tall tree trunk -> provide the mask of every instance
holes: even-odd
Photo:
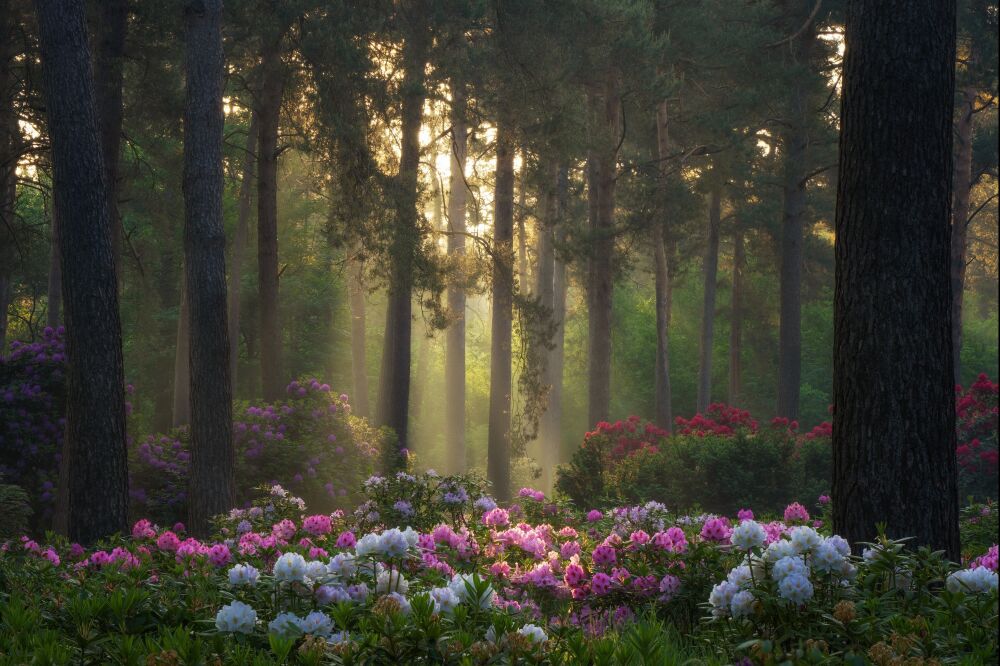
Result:
[[[518,191],[518,200],[515,212],[515,216],[517,228],[518,248],[518,274],[519,290],[521,294],[526,295],[530,292],[530,279],[527,252],[526,221],[527,214],[526,207],[526,195],[528,174],[527,163],[527,152],[522,148],[521,153],[522,160],[521,175]]]
[[[209,535],[211,519],[235,506],[235,469],[230,372],[223,208],[224,179],[222,158],[223,136],[222,96],[224,65],[221,25],[222,0],[194,0],[185,7],[186,31],[186,99],[184,117],[184,154],[183,187],[185,206],[185,235],[186,298],[189,304],[191,444],[188,501],[188,527],[195,535]]]
[[[420,145],[419,134],[425,97],[425,71],[430,40],[422,7],[414,7],[413,22],[403,48],[403,89],[400,165],[396,180],[395,232],[391,250],[392,261],[376,422],[392,428],[398,439],[397,450],[386,451],[386,468],[393,469],[403,464],[408,443],[408,432],[412,322],[412,297],[415,261],[420,245],[419,213],[417,209],[418,179]]]
[[[596,187],[596,209],[593,219],[592,257],[590,262],[589,327],[589,421],[592,425],[608,419],[610,413],[611,379],[613,275],[615,189],[617,170],[616,163],[620,121],[620,99],[616,75],[609,72],[604,83],[602,95],[593,97],[595,119],[600,125],[601,144],[593,173],[597,180],[589,184]]]
[[[265,48],[262,54],[262,76],[257,112],[259,126],[258,151],[258,276],[260,331],[260,363],[263,398],[265,402],[275,402],[283,396],[285,385],[282,362],[282,332],[279,308],[278,245],[277,228],[277,176],[279,123],[285,76],[279,38]]]
[[[101,146],[104,160],[105,176],[112,227],[112,244],[116,271],[119,281],[123,278],[121,266],[124,242],[122,225],[118,209],[118,193],[119,161],[123,119],[123,64],[128,12],[126,0],[104,0],[96,4],[99,8],[99,23],[95,26],[97,34],[94,70],[94,79]]]
[[[230,269],[228,316],[229,350],[231,384],[234,394],[236,393],[239,355],[240,317],[243,266],[249,237],[249,228],[252,211],[252,203],[257,160],[258,118],[256,113],[251,113],[247,136],[246,151],[242,167],[242,176],[240,185],[237,223],[233,242]]]
[[[655,419],[660,428],[669,429],[673,427],[672,404],[672,393],[670,380],[669,337],[671,306],[671,276],[664,236],[669,233],[668,222],[665,218],[662,222],[654,223],[653,234],[654,267],[655,279],[655,300],[657,339],[655,369]],[[666,180],[668,175],[667,161],[670,151],[669,124],[668,110],[666,100],[658,103],[656,115],[657,137],[657,156],[659,163],[660,188],[665,192],[667,184]]]
[[[448,287],[447,298],[449,310],[454,319],[447,331],[445,369],[447,470],[452,473],[463,473],[466,467],[465,434],[466,395],[465,376],[466,372],[465,345],[466,322],[465,317],[466,297],[464,284],[454,285]],[[451,132],[451,169],[448,206],[449,232],[447,243],[448,255],[457,262],[464,262],[466,250],[466,185],[464,173],[465,169],[468,137],[465,92],[462,84],[452,83]]]
[[[17,50],[14,30],[13,9],[9,0],[0,0],[0,356],[5,348],[9,317],[8,310],[12,293],[12,276],[16,254],[13,231],[15,227],[16,185],[17,180],[16,167],[20,157],[21,141],[17,111],[15,107],[17,88],[17,76],[14,69]]]
[[[366,311],[365,294],[361,262],[355,259],[350,262],[348,279],[349,303],[351,318],[352,388],[352,414],[366,418],[370,415],[366,344]]]
[[[705,414],[711,401],[711,377],[712,353],[714,342],[714,326],[717,283],[720,223],[721,223],[721,182],[713,182],[710,195],[708,235],[704,266],[704,292],[700,347],[699,378],[697,396],[697,412]]]
[[[47,292],[47,326],[54,329],[59,326],[61,319],[62,295],[60,261],[59,263],[60,249],[58,222],[58,218],[55,213],[54,205],[49,212],[50,222],[50,256]]]
[[[742,338],[743,316],[743,272],[745,264],[745,250],[743,229],[738,219],[734,225],[733,240],[734,247],[733,256],[731,304],[730,327],[729,370],[728,400],[730,405],[739,405],[742,377]]]
[[[6,273],[0,273],[0,356],[2,356],[5,348],[9,318],[8,312],[11,298],[11,279]]]
[[[62,277],[66,320],[67,380],[66,435],[60,468],[59,525],[73,542],[88,543],[128,528],[128,487],[122,343],[105,173],[98,134],[98,123],[83,0],[36,0],[36,7],[52,159],[55,206],[60,215]]]
[[[190,319],[186,283],[186,266],[182,266],[181,287],[179,299],[174,368],[172,420],[172,426],[175,428],[190,425],[190,384],[191,380],[190,363]]]
[[[952,339],[954,374],[955,384],[961,384],[961,349],[963,336],[962,321],[965,283],[969,208],[972,183],[972,141],[974,105],[978,94],[974,88],[969,87],[962,90],[962,103],[959,109],[960,113],[955,131],[957,140],[955,166],[953,179],[954,197],[951,238]]]
[[[543,171],[545,180],[540,194],[541,222],[537,229],[537,268],[535,272],[536,283],[534,291],[541,305],[552,319],[554,325],[561,328],[561,323],[554,319],[555,230],[558,223],[559,211],[558,191],[560,170],[557,164],[553,163]],[[558,380],[553,376],[552,369],[551,350],[542,350],[541,384],[548,387],[548,404],[539,421],[539,433],[536,446],[538,459],[542,469],[541,485],[544,492],[549,492],[552,486],[555,466],[558,462],[559,436],[559,427],[550,414],[552,393]]]
[[[876,539],[876,522],[883,522],[889,538],[913,537],[909,545],[943,550],[954,561],[960,561],[953,361],[951,342],[950,226],[956,3],[871,2],[851,0],[847,8],[835,249],[833,480],[834,530],[854,544]]]
[[[543,468],[548,470],[547,487],[551,489],[555,481],[555,473],[557,465],[562,462],[562,437],[564,346],[567,291],[567,274],[566,263],[557,255],[554,260],[552,318],[556,328],[546,366],[547,380],[551,387],[549,391],[547,409],[545,414],[547,434],[543,440],[548,443],[543,451]],[[555,231],[555,243],[557,247],[565,242],[567,232],[564,218],[568,209],[568,172],[566,167],[561,167],[559,171],[557,190],[558,220]]]
[[[514,144],[509,115],[502,109],[497,125],[496,181],[494,199],[494,216],[492,290],[491,359],[487,473],[497,500],[503,502],[510,499],[510,454],[512,379],[512,313],[514,281],[513,258],[513,244],[514,170],[513,166]]]

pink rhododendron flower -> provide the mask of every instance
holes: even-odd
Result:
[[[132,539],[139,540],[156,537],[156,532],[151,522],[146,519],[141,519],[135,523],[132,529]]]
[[[593,522],[599,521],[604,517],[601,511],[594,509],[587,513],[586,517],[588,521]]]
[[[336,546],[339,548],[353,548],[356,544],[356,539],[354,534],[349,531],[343,531],[338,537],[336,541]]]
[[[754,519],[754,512],[750,509],[740,509],[737,514],[737,518],[741,521],[752,520]]]
[[[711,518],[705,522],[700,533],[701,537],[706,540],[720,542],[725,542],[730,538],[731,531],[723,518]]]
[[[575,588],[582,584],[586,578],[586,573],[582,566],[574,563],[566,566],[564,576],[564,581],[568,587]]]
[[[272,526],[272,534],[276,537],[286,542],[292,538],[293,538],[297,530],[295,523],[288,519],[284,519]]]
[[[796,502],[795,503],[789,504],[784,511],[783,517],[786,523],[790,523],[798,521],[808,521],[810,517],[808,512],[804,506]]]
[[[606,566],[614,564],[617,558],[615,550],[612,546],[606,545],[600,545],[592,552],[592,560],[596,566]]]
[[[307,532],[316,536],[320,536],[328,534],[332,531],[332,524],[329,516],[321,514],[307,517],[303,522],[303,529]]]
[[[604,595],[611,591],[612,587],[612,581],[611,577],[604,573],[599,572],[594,574],[591,581],[591,588],[596,595]]]
[[[181,542],[178,536],[173,531],[165,531],[157,538],[157,547],[161,550],[172,552],[176,551]]]

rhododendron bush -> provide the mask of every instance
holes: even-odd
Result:
[[[554,503],[540,491],[524,487],[510,505],[498,506],[475,478],[404,472],[364,482],[365,502],[354,512],[317,513],[282,486],[263,487],[251,505],[219,517],[216,536],[201,541],[187,534],[181,524],[161,526],[143,518],[125,536],[88,549],[56,539],[44,542],[21,538],[0,547],[0,654],[14,663],[472,663],[672,663],[692,659],[705,663],[873,660],[911,658],[988,663],[997,657],[997,560],[995,544],[958,567],[927,551],[911,552],[887,538],[866,546],[862,557],[799,503],[786,506],[778,518],[765,518],[746,506],[736,516],[680,514],[657,502],[582,513]],[[406,500],[412,513],[390,506]]]

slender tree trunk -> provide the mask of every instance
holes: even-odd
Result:
[[[743,289],[743,272],[745,264],[745,250],[743,229],[738,219],[734,226],[733,239],[734,243],[730,326],[729,373],[728,399],[729,405],[738,405],[741,398],[742,368]]]
[[[954,562],[960,560],[953,364],[951,341],[950,228],[956,3],[871,2],[850,0],[847,12],[835,249],[833,481],[834,530],[854,544],[876,539],[876,522],[883,522],[889,538],[913,537],[909,545],[943,550]]]
[[[10,303],[11,293],[11,281],[8,275],[0,272],[0,356],[2,356],[5,348],[9,318],[8,312]]]
[[[515,216],[517,228],[518,248],[518,278],[520,294],[527,295],[530,291],[530,279],[527,252],[526,219],[527,214],[526,207],[526,195],[528,174],[527,163],[527,152],[522,148],[521,153],[522,159],[521,176],[518,191],[518,200],[515,212]]]
[[[446,439],[448,471],[452,473],[463,473],[466,467],[465,435],[466,395],[465,375],[466,371],[465,348],[466,321],[465,317],[466,297],[464,284],[458,285],[449,285],[447,296],[449,310],[454,319],[447,331],[445,369],[446,415]],[[464,262],[466,250],[466,185],[464,173],[465,169],[468,137],[465,92],[462,85],[453,83],[451,117],[452,128],[451,167],[448,208],[449,230],[447,245],[448,255],[457,262]]]
[[[14,33],[13,9],[9,0],[0,0],[0,356],[5,348],[8,326],[8,310],[12,293],[12,274],[16,258],[16,251],[13,233],[15,227],[16,187],[17,180],[16,167],[20,157],[21,139],[15,100],[17,89],[17,78],[14,68],[17,51]]]
[[[173,391],[172,424],[174,428],[190,425],[190,383],[191,379],[190,366],[190,319],[186,283],[186,266],[182,267],[181,286],[178,308],[178,318],[175,351]]]
[[[555,230],[559,220],[559,203],[558,194],[560,169],[557,164],[553,163],[543,171],[545,180],[540,196],[541,222],[537,230],[537,260],[535,294],[555,326],[561,327],[561,323],[554,320]],[[542,414],[539,423],[539,435],[537,439],[537,456],[542,468],[542,491],[549,492],[552,487],[555,466],[558,462],[558,452],[560,440],[558,424],[551,417],[551,400],[557,379],[553,376],[551,350],[543,350],[542,354],[541,382],[548,389],[546,411]]]
[[[188,529],[197,535],[209,535],[211,519],[235,506],[235,470],[230,373],[223,205],[224,179],[222,158],[223,136],[222,96],[224,65],[221,25],[223,0],[194,0],[185,7],[186,31],[186,99],[184,117],[184,155],[183,188],[185,203],[185,235],[186,298],[189,304],[191,447],[188,501]]]
[[[965,283],[969,208],[972,179],[972,156],[973,150],[972,139],[974,106],[977,95],[976,89],[970,87],[962,90],[962,103],[959,109],[960,113],[955,133],[957,140],[955,166],[953,179],[954,197],[951,238],[952,335],[953,360],[956,385],[961,383],[961,349],[963,337],[962,322]]]
[[[412,321],[412,297],[415,261],[420,242],[417,203],[420,142],[419,133],[425,96],[425,70],[428,56],[429,38],[422,7],[414,7],[413,24],[403,47],[404,80],[402,88],[405,92],[402,101],[401,153],[399,171],[396,178],[396,208],[395,231],[392,247],[392,262],[376,423],[392,428],[398,439],[398,449],[386,452],[386,468],[393,469],[403,464],[408,444],[408,434]]]
[[[263,397],[265,402],[275,402],[283,396],[285,385],[282,358],[282,332],[279,308],[278,245],[277,226],[277,188],[278,138],[285,74],[279,39],[264,49],[262,56],[262,77],[257,112],[259,126],[258,149],[258,276],[260,331],[260,362]]]
[[[673,426],[672,403],[672,393],[670,379],[669,334],[671,303],[671,277],[664,236],[669,233],[668,220],[664,219],[661,223],[654,223],[653,234],[654,267],[655,279],[655,301],[657,336],[655,371],[655,420],[661,428],[669,429]],[[670,153],[669,120],[667,104],[664,100],[658,104],[656,114],[657,136],[657,156],[659,160],[659,168],[660,188],[665,191],[667,184],[667,159]]]
[[[704,292],[700,347],[699,379],[697,397],[697,412],[705,414],[711,401],[711,379],[712,353],[714,342],[714,326],[718,271],[719,238],[721,218],[721,183],[713,183],[710,195],[708,237],[704,266]]]
[[[351,338],[353,393],[351,397],[352,411],[355,415],[366,418],[370,415],[366,344],[366,314],[365,291],[363,283],[362,267],[359,261],[353,259],[350,263],[348,280],[349,302],[351,317]]]
[[[547,486],[550,490],[554,484],[556,467],[562,462],[562,437],[564,346],[567,291],[567,271],[565,262],[557,255],[554,260],[552,320],[556,327],[552,342],[553,346],[547,358],[546,370],[550,387],[546,414],[546,446],[543,452],[543,468],[548,470]],[[563,219],[568,209],[568,170],[562,166],[559,171],[557,190],[558,219],[555,230],[555,243],[557,247],[564,243],[566,238],[566,225]]]
[[[512,377],[512,313],[514,281],[513,269],[514,143],[508,114],[502,110],[497,125],[496,180],[494,200],[494,251],[492,275],[492,305],[490,399],[487,471],[496,499],[502,503],[510,499],[510,452]]]
[[[617,78],[610,72],[605,83],[602,97],[593,97],[596,120],[600,123],[601,143],[593,173],[597,182],[591,182],[590,187],[596,186],[596,208],[592,231],[593,236],[590,272],[589,317],[589,421],[592,425],[608,419],[610,414],[611,382],[613,275],[615,190],[617,171],[616,163],[620,121],[620,101]]]
[[[103,0],[97,3],[99,10],[94,68],[94,78],[100,137],[104,161],[105,175],[112,226],[112,242],[116,271],[119,281],[124,277],[121,268],[124,241],[121,221],[118,209],[118,194],[119,160],[123,118],[123,64],[128,12],[126,0]]]
[[[61,319],[62,295],[60,262],[59,261],[60,251],[58,219],[53,205],[49,211],[50,219],[50,257],[47,296],[47,326],[54,329],[59,326]]]
[[[252,204],[257,158],[258,119],[256,113],[251,113],[247,136],[246,153],[244,157],[238,203],[238,215],[231,255],[228,314],[229,350],[231,383],[234,395],[236,392],[238,371],[240,328],[240,312],[243,268],[249,236],[249,227],[252,214]]]
[[[66,319],[67,377],[66,435],[60,468],[59,523],[71,540],[86,544],[127,528],[128,488],[122,344],[105,173],[98,134],[98,123],[83,0],[36,0],[36,6],[51,150],[56,211],[64,211],[60,219],[62,277]]]

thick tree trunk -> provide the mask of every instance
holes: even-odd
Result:
[[[959,109],[959,116],[955,132],[957,142],[954,174],[953,179],[954,197],[951,238],[951,277],[952,303],[952,341],[955,384],[961,384],[961,367],[962,321],[966,268],[967,264],[968,223],[972,177],[972,137],[974,108],[977,92],[972,88],[967,88],[962,91],[962,103]]]
[[[591,425],[608,420],[610,413],[612,332],[613,274],[615,190],[617,171],[616,159],[620,128],[620,101],[617,78],[609,72],[601,97],[593,97],[595,121],[600,124],[601,144],[592,174],[595,178],[588,186],[596,189],[596,210],[592,220],[592,254],[590,263],[589,324],[589,408],[588,417]]]
[[[363,282],[362,267],[359,261],[352,260],[349,267],[348,285],[351,320],[352,386],[353,393],[351,397],[352,413],[358,416],[367,418],[370,414],[367,366],[366,335],[367,331],[365,293]]]
[[[94,69],[94,79],[101,146],[104,160],[105,176],[112,227],[112,243],[116,272],[120,282],[123,277],[121,266],[124,242],[122,225],[118,209],[118,189],[120,150],[123,119],[123,63],[128,11],[126,0],[104,0],[96,4],[99,8]]]
[[[705,414],[711,401],[712,353],[714,342],[714,326],[718,271],[719,238],[721,219],[721,183],[717,182],[712,185],[710,196],[708,235],[704,266],[704,291],[700,346],[699,378],[697,396],[697,412]]]
[[[671,306],[671,276],[664,236],[669,232],[667,219],[659,223],[654,223],[653,238],[657,340],[655,368],[655,421],[661,428],[671,429],[673,425],[672,406],[672,393],[670,380],[669,337]],[[657,156],[659,160],[660,189],[666,190],[667,160],[670,150],[668,104],[664,101],[658,104],[656,114],[657,136]]]
[[[176,428],[190,425],[190,321],[186,282],[186,267],[182,267],[180,297],[178,307],[178,315],[173,379],[172,427]]]
[[[465,347],[466,322],[465,318],[466,298],[464,285],[450,285],[447,294],[448,308],[454,319],[447,331],[445,369],[447,470],[451,473],[463,473],[466,468],[465,434],[466,396],[465,374],[466,370]],[[451,116],[452,129],[451,166],[448,207],[449,229],[447,244],[448,255],[457,262],[464,262],[466,250],[466,206],[467,191],[464,173],[465,169],[468,137],[465,92],[461,84],[453,84]]]
[[[53,205],[50,212],[50,258],[47,291],[47,326],[54,329],[59,326],[61,319],[62,298],[61,273],[59,257],[60,251],[58,219]]]
[[[36,0],[36,7],[52,159],[55,205],[60,215],[62,277],[66,319],[67,377],[66,435],[60,471],[59,521],[70,539],[84,544],[127,529],[128,487],[122,345],[114,261],[111,243],[111,224],[101,149],[83,0]]]
[[[260,332],[260,363],[263,398],[265,402],[275,402],[284,395],[285,381],[282,362],[282,332],[279,308],[278,245],[277,228],[277,176],[279,123],[285,76],[279,39],[265,48],[262,54],[262,69],[261,90],[257,100],[257,113],[259,126],[258,149],[258,273]]]
[[[233,242],[230,269],[228,315],[229,351],[231,383],[234,394],[236,393],[239,355],[240,321],[240,312],[243,268],[249,236],[249,227],[252,214],[252,203],[257,159],[258,119],[256,113],[252,113],[248,129],[246,149],[242,169],[242,175],[239,193],[237,223]]]
[[[494,220],[493,249],[490,399],[488,435],[487,474],[497,501],[506,502],[510,497],[510,451],[512,383],[512,311],[514,283],[513,244],[514,170],[513,166],[514,144],[509,117],[502,111],[497,123],[496,179],[494,198]]]
[[[186,296],[189,304],[191,445],[188,500],[188,528],[194,535],[207,536],[211,530],[210,519],[235,506],[235,470],[230,373],[223,205],[224,182],[222,155],[223,137],[222,95],[224,66],[221,26],[222,0],[196,0],[185,7],[186,29],[186,99],[184,117],[184,155],[183,188],[185,203],[185,235]]]
[[[742,224],[737,220],[734,226],[733,239],[734,248],[733,256],[730,327],[729,370],[728,401],[730,405],[738,405],[740,401],[740,395],[742,379],[742,339],[743,317],[743,272],[746,260],[744,238]]]
[[[403,88],[400,167],[396,179],[395,233],[392,245],[392,261],[376,422],[393,429],[398,439],[397,450],[386,452],[386,468],[393,469],[403,464],[408,441],[412,315],[413,270],[420,243],[419,215],[417,201],[420,143],[419,134],[425,97],[425,72],[429,42],[424,16],[417,11],[403,49],[404,82]]]
[[[959,560],[957,468],[951,337],[950,225],[956,12],[955,2],[923,3],[850,1],[847,9],[835,252],[833,480],[834,531],[855,544],[876,539],[876,522],[884,522],[889,538],[913,537],[909,545],[942,549],[954,562]]]

